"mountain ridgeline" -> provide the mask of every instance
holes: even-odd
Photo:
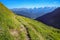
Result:
[[[60,30],[60,7],[58,8],[57,8],[53,11],[49,13],[47,13],[47,14],[40,17],[36,18],[36,20],[41,21],[46,24],[49,25],[54,26],[52,27],[59,28]]]
[[[29,9],[27,8],[16,8],[10,9],[16,14],[21,15],[29,18],[36,19],[36,18],[44,15],[49,12],[53,11],[53,10],[57,8],[55,7],[43,7],[45,8],[41,7],[39,8],[32,8],[34,9],[30,8]]]
[[[36,21],[22,16],[19,16],[15,14],[10,10],[7,8],[1,3],[0,4],[0,40],[60,40],[60,30],[49,26],[44,24],[41,22]]]

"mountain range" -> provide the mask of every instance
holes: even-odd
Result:
[[[25,17],[21,16],[15,14],[1,3],[0,4],[0,40],[60,40],[60,29],[54,28],[51,26],[45,24],[41,22],[39,22],[35,20]]]
[[[21,15],[29,18],[36,19],[36,18],[44,15],[49,12],[53,11],[53,10],[57,8],[55,7],[43,7],[45,8],[41,7],[39,8],[18,8],[10,9],[16,14]]]
[[[36,20],[41,21],[46,24],[60,29],[60,7],[57,8],[53,11],[46,14],[40,17],[36,18]]]

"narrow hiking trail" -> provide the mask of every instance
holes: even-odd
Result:
[[[25,21],[24,19],[20,20],[20,22],[24,25],[26,26],[24,26],[29,36],[28,36],[30,40],[36,39],[39,40],[45,40],[40,33],[36,31],[32,25],[30,25],[26,22]],[[30,39],[32,38],[30,36],[32,35],[29,33],[29,29],[32,30],[35,35],[37,35],[37,38]],[[23,22],[24,22],[24,23],[23,24]]]

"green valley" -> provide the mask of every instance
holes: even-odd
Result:
[[[49,26],[41,22],[39,22],[35,20],[31,19],[21,16],[19,16],[15,14],[10,10],[7,8],[1,3],[0,4],[0,40],[60,40],[60,29],[53,28],[52,26]]]

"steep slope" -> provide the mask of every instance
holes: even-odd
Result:
[[[24,26],[15,18],[16,16],[8,9],[2,4],[0,2],[0,40],[22,40],[26,40],[27,38],[25,31],[22,32],[21,29],[19,28]],[[22,28],[22,30],[26,30],[24,29]],[[21,31],[21,33],[19,32]],[[23,34],[23,35],[22,36],[22,34]],[[25,39],[25,37],[26,37],[26,38]],[[22,38],[23,39],[21,39],[21,38]]]
[[[37,18],[36,20],[41,21],[49,25],[51,25],[55,27],[60,29],[60,7],[56,9],[52,12],[48,13],[47,14]]]
[[[2,4],[0,2],[0,40],[60,40],[60,30],[52,27],[50,27],[40,22],[27,18],[13,14],[13,12],[12,12],[8,9]]]

